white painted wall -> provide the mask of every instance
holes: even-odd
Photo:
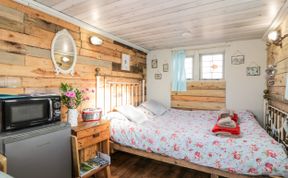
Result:
[[[254,113],[261,125],[263,122],[263,91],[265,88],[265,77],[266,55],[265,43],[261,40],[257,40],[237,41],[228,43],[227,42],[223,48],[223,44],[219,44],[203,46],[190,47],[186,50],[188,55],[206,52],[225,51],[225,69],[226,91],[226,108],[237,110],[248,109]],[[165,49],[163,50],[157,50],[149,52],[147,59],[147,98],[156,100],[167,106],[170,106],[170,97],[171,75],[171,49]],[[260,76],[246,76],[246,67],[258,65],[261,67]],[[241,54],[245,55],[245,63],[241,65],[231,65],[231,55]],[[158,69],[151,69],[151,62],[153,58],[158,58]],[[169,72],[164,73],[162,69],[164,63],[169,63]],[[162,80],[154,80],[154,73],[162,73]]]

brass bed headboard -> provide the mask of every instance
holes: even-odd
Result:
[[[280,143],[282,143],[285,147],[288,152],[288,113],[271,105],[270,105],[268,101],[265,101],[264,103],[264,107],[265,119],[264,126],[267,132]]]
[[[122,105],[130,104],[131,105],[137,106],[143,102],[145,101],[145,80],[141,78],[142,79],[130,77],[117,76],[107,75],[100,75],[98,70],[98,72],[98,74],[96,69],[96,94],[95,92],[96,107],[101,108],[104,114],[105,113],[115,110],[113,109],[116,107]]]

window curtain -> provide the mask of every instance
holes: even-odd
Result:
[[[172,87],[172,91],[186,91],[186,83],[185,66],[185,57],[186,59],[185,51],[183,50],[178,50],[180,51],[176,51],[172,52]]]

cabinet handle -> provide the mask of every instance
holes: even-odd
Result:
[[[95,133],[97,134],[93,134],[93,138],[97,137],[101,134],[99,133]]]

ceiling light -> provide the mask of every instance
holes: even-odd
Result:
[[[104,41],[96,36],[91,36],[90,39],[90,43],[94,45],[101,45],[103,42]]]

